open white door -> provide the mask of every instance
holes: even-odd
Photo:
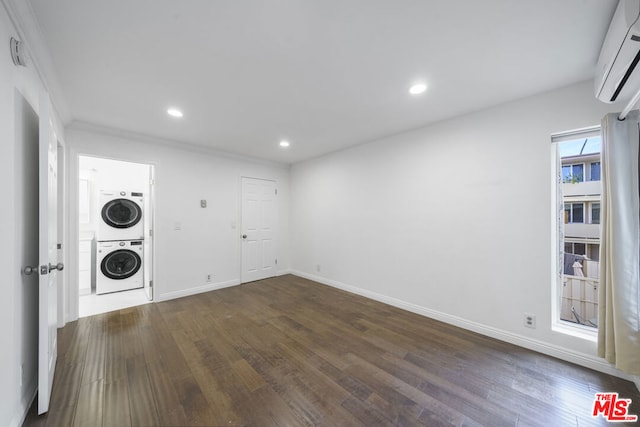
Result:
[[[275,201],[276,195],[276,185],[275,181],[242,177],[242,210],[241,214],[242,222],[242,242],[241,257],[242,261],[241,282],[244,283],[275,276],[277,263],[276,254],[276,205]]]
[[[63,268],[62,263],[58,264],[57,235],[57,137],[52,123],[51,104],[48,94],[42,92],[40,96],[39,109],[39,266],[39,313],[38,366],[38,413],[42,414],[48,410],[57,356],[57,271]]]

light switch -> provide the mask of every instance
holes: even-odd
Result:
[[[207,204],[206,199],[205,201],[204,199],[200,201],[201,205],[202,208],[206,208]]]

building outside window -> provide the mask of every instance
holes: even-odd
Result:
[[[600,224],[600,203],[593,203],[591,206],[591,223],[594,224]]]
[[[570,223],[584,223],[584,203],[564,203],[565,217],[565,224]]]
[[[584,182],[584,164],[572,164],[564,165],[563,163],[562,170],[562,177],[564,183],[573,182]]]
[[[601,180],[601,141],[599,129],[593,128],[582,134],[576,132],[553,139],[556,144],[559,164],[556,189],[558,219],[557,223],[559,240],[557,246],[559,254],[558,261],[558,279],[554,295],[558,298],[557,317],[561,323],[569,324],[593,330],[597,327],[599,272]]]
[[[600,175],[601,171],[600,166],[600,162],[594,162],[590,164],[590,181],[600,181]]]

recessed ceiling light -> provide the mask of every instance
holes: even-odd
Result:
[[[179,117],[183,117],[183,112],[175,108],[169,108],[167,111],[168,114],[174,117],[181,118]]]
[[[281,140],[279,143],[279,146],[285,148],[289,147],[290,145],[290,143],[289,142],[285,140]]]
[[[422,93],[426,91],[427,87],[428,86],[424,83],[417,83],[413,85],[409,88],[409,93],[413,95],[417,95]]]

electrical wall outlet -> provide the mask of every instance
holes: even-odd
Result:
[[[535,314],[524,313],[524,326],[527,327],[534,329],[536,328],[536,318]]]
[[[209,282],[213,281],[212,280],[212,276],[213,275],[209,274],[208,273],[206,281]]]

